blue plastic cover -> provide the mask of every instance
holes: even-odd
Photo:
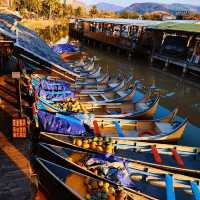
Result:
[[[76,46],[68,43],[64,44],[59,44],[52,46],[52,49],[55,53],[60,54],[67,52],[70,52],[68,53],[73,52],[78,52],[79,50]]]
[[[87,135],[86,132],[84,125],[81,122],[74,118],[69,116],[66,117],[68,118],[61,117],[58,115],[45,111],[39,110],[38,113],[38,118],[40,126],[42,130],[42,131],[55,133],[67,135],[83,136]]]

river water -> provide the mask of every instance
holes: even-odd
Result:
[[[182,139],[177,144],[192,146],[200,146],[200,84],[191,82],[184,79],[179,72],[173,70],[173,68],[169,68],[174,71],[173,72],[165,71],[161,70],[159,66],[150,66],[146,58],[135,56],[130,60],[127,55],[117,55],[116,50],[107,51],[106,49],[89,47],[82,44],[82,49],[92,56],[96,56],[99,60],[98,62],[106,69],[108,68],[112,75],[116,75],[119,73],[119,69],[125,73],[133,74],[134,78],[141,81],[145,86],[151,86],[153,85],[160,89],[162,96],[160,103],[160,106],[156,115],[159,117],[174,109],[177,106],[179,110],[179,116],[184,118],[186,117],[190,122],[186,130]],[[48,44],[62,43],[69,41],[68,31],[68,27],[54,26],[56,27],[41,29],[36,31]]]

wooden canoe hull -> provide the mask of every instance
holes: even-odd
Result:
[[[86,173],[82,174],[79,172],[77,172],[70,168],[62,166],[46,160],[42,158],[38,157],[35,156],[32,163],[35,170],[39,178],[40,182],[40,183],[43,188],[47,193],[49,197],[49,199],[54,200],[64,200],[68,199],[77,200],[83,200],[84,198],[82,197],[72,189],[66,186],[62,180],[62,179],[66,178],[64,174],[73,173],[74,173],[83,177],[92,177],[95,180],[105,180],[99,177],[95,177],[91,172],[91,176],[88,176]],[[127,188],[127,189],[124,188],[129,194],[133,199],[150,200],[156,200],[156,199],[141,193],[137,191],[131,190]],[[55,171],[60,169],[60,174],[58,178],[58,175],[57,177],[55,172],[48,169],[48,165],[45,165],[45,162],[51,166],[55,167]],[[106,182],[109,182],[113,187],[117,187],[115,184],[106,180]]]
[[[55,159],[50,158],[50,159],[60,163],[60,165],[63,165],[68,168],[69,165],[75,170],[83,174],[94,177],[99,178],[100,178],[98,175],[94,174],[90,171],[87,169],[81,167],[72,160],[68,159],[69,154],[80,154],[87,157],[87,153],[86,152],[84,153],[82,152],[69,149],[63,149],[62,147],[58,147],[44,144],[39,144],[39,149],[38,153],[46,157],[46,154],[49,154],[49,157],[53,156],[54,158]],[[133,169],[137,169],[142,171],[148,168],[148,173],[163,174],[168,174],[169,172],[154,168],[132,162],[133,161],[126,160],[127,166],[133,167]],[[150,181],[146,184],[150,184],[146,187],[148,188],[150,185],[154,185],[158,187],[156,190],[156,194],[152,191],[147,190],[147,191],[140,187],[139,185],[134,188],[137,189],[141,188],[141,192],[142,191],[148,195],[150,195],[159,198],[159,196],[162,196],[162,190],[163,184],[156,181],[153,183],[153,180],[155,180],[155,176],[152,181],[152,182]],[[175,179],[191,181],[199,181],[197,180],[199,179],[186,176],[184,176],[177,174],[173,174],[173,175]],[[182,195],[180,195],[185,198],[181,198],[182,199],[192,199],[194,198],[189,198],[185,197],[186,193],[183,188],[183,193],[185,193],[185,194],[184,197],[182,193]],[[115,183],[108,179],[105,180],[109,181],[111,184],[115,184]],[[108,162],[114,162],[112,161],[113,160],[108,158]],[[181,186],[176,183],[176,188]],[[139,184],[143,185],[145,183],[139,182]],[[62,155],[66,155],[66,158],[62,156]],[[89,154],[92,155],[99,155],[97,154]],[[122,186],[126,189],[128,188],[125,186],[126,187]],[[103,181],[104,178],[101,177]],[[178,199],[180,199],[179,195]],[[75,158],[74,155],[73,158]],[[190,190],[191,192],[191,187]]]
[[[66,197],[73,200],[81,200],[78,196],[74,194],[67,188],[65,186],[62,182],[58,181],[58,178],[51,173],[51,171],[43,165],[42,164],[37,158],[36,158],[32,160],[32,165],[39,178],[40,184],[40,185],[45,192],[45,193],[48,197],[48,199],[53,200],[65,200],[66,198]]]
[[[109,114],[105,113],[101,114],[95,114],[95,118],[109,118],[107,119],[116,118],[121,119],[125,118],[130,119],[152,119],[152,118],[154,115],[156,113],[160,98],[161,97],[156,97],[155,101],[154,102],[151,107],[143,111],[135,113],[129,112],[130,113],[114,114]],[[66,113],[66,111],[64,111],[52,105],[46,101],[41,98],[40,98],[39,102],[39,106],[37,106],[41,109],[48,110],[46,111],[53,112]],[[95,105],[94,108],[95,110],[95,106],[97,106],[97,108],[104,108],[101,106],[113,105],[117,107],[120,106],[121,103],[111,103],[113,104],[107,103],[109,104]],[[85,108],[86,106],[86,112],[87,110],[87,104],[84,105]],[[91,113],[92,113],[93,105],[92,106]],[[91,107],[91,104],[88,105]]]
[[[139,160],[139,158],[133,158],[131,154],[130,153],[131,149],[128,153],[122,151],[119,153],[113,153],[113,155],[115,155],[118,157],[126,158],[130,160],[139,164],[150,166],[157,168],[166,170],[174,173],[178,173],[194,177],[199,178],[200,178],[200,168],[199,170],[186,168],[183,168],[176,166],[162,164],[158,164],[154,162],[148,162],[143,160]],[[54,138],[47,134],[43,133],[40,134],[40,139],[39,141],[43,142],[47,142],[47,143],[64,147],[80,151],[92,153],[96,153],[97,152],[91,149],[84,149],[83,147],[79,147],[69,142]],[[194,152],[195,148],[189,147],[180,146],[174,145],[163,144],[155,143],[148,143],[144,142],[132,141],[133,142],[127,141],[128,142],[121,141],[121,144],[134,145],[140,147],[140,145],[143,146],[156,146],[157,148],[170,149],[177,148],[175,149],[180,150]],[[162,154],[161,157],[162,159]],[[191,158],[194,159],[196,158]]]

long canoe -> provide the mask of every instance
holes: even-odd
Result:
[[[118,186],[104,179],[88,176],[65,167],[58,165],[54,163],[38,157],[34,157],[33,162],[33,167],[38,176],[40,185],[46,192],[48,199],[53,200],[67,200],[65,199],[74,200],[88,200],[93,199],[106,200],[110,199],[131,200],[154,200],[156,199],[146,195],[134,190]]]
[[[75,85],[82,86],[89,86],[94,85],[94,86],[96,85],[107,84],[110,79],[110,77],[109,73],[106,73],[102,74],[99,76],[95,78],[91,78],[91,79],[87,77],[88,78],[81,78],[81,79],[76,81],[75,84]]]
[[[87,114],[90,113],[96,116],[94,117],[97,118],[125,118],[144,119],[148,119],[153,117],[157,109],[159,103],[160,97],[159,95],[154,95],[152,96],[146,93],[145,97],[137,102],[133,103],[127,103],[129,102],[123,103],[105,103],[101,104],[89,103],[81,103],[81,105],[83,112]],[[68,110],[65,110],[62,103],[58,104],[56,104],[43,98],[39,97],[37,102],[36,103],[36,107],[39,109],[43,109],[51,112],[68,113]]]
[[[92,87],[80,88],[79,91],[80,94],[94,94],[98,93],[97,94],[110,92],[115,91],[122,90],[124,88],[129,88],[130,84],[134,83],[133,82],[133,77],[131,76],[127,77],[120,77],[116,80],[111,79],[107,84],[98,86],[99,85]]]
[[[81,102],[89,104],[89,103],[94,104],[98,104],[114,102],[120,102],[131,101],[136,91],[137,87],[137,85],[130,85],[130,88],[126,89],[123,88],[116,91],[112,91],[103,93],[85,94],[76,94],[79,100],[79,102]],[[60,92],[54,91],[45,91],[46,95],[50,95],[52,96],[59,93],[60,95],[64,95],[66,92],[69,93],[69,91],[58,91]]]
[[[157,142],[155,141],[164,142],[176,142],[181,139],[187,124],[187,120],[167,122],[159,121],[136,121],[124,122],[123,121],[121,125],[118,120],[112,121],[104,121],[102,127],[98,121],[94,120],[92,125],[91,123],[85,124],[79,120],[75,117],[58,114],[56,114],[41,110],[37,110],[37,117],[38,123],[41,128],[41,131],[45,132],[62,134],[63,135],[80,136],[84,135],[84,137],[88,135],[92,136],[94,134],[98,137],[104,137],[111,138],[115,140],[129,140],[146,141]],[[73,127],[79,127],[78,130],[74,128],[75,131],[73,133]],[[102,123],[102,121],[99,122]]]
[[[176,173],[180,173],[189,175],[195,177],[200,177],[200,148],[166,144],[153,143],[134,141],[112,140],[110,141],[105,139],[97,138],[93,139],[89,146],[87,145],[88,143],[87,139],[79,139],[71,137],[63,136],[52,134],[41,133],[40,137],[40,141],[47,142],[59,145],[73,149],[77,149],[81,151],[92,152],[97,152],[103,154],[109,153],[119,157],[127,158],[137,163],[159,168]],[[99,144],[100,139],[103,145],[99,149],[99,146],[94,144]],[[94,139],[97,142],[92,143]],[[106,147],[110,145],[110,149]]]
[[[193,199],[199,196],[200,190],[198,185],[199,179],[188,176],[177,174],[170,173],[166,171],[158,169],[144,165],[136,163],[127,159],[119,158],[109,154],[105,155],[100,154],[96,153],[91,153],[79,151],[53,145],[45,144],[39,144],[37,153],[39,156],[54,162],[63,166],[70,167],[79,172],[83,173],[89,175],[96,175],[96,177],[101,177],[123,187],[138,190],[142,193],[144,193],[149,196],[159,199],[169,199],[171,200],[173,196],[175,200],[176,199],[187,200]]]
[[[126,77],[121,75],[116,79],[116,80],[112,78],[107,84],[101,85],[87,86],[87,85],[83,87],[81,86],[78,87],[77,85],[71,86],[66,89],[70,90],[69,89],[73,91],[77,91],[77,89],[80,94],[89,94],[102,93],[120,90],[121,89],[125,87],[128,88],[133,81],[133,77],[131,76]],[[55,77],[48,76],[46,77],[40,77],[40,75],[37,75],[41,78],[36,77],[38,76],[33,76],[32,79],[32,84],[29,86],[38,89],[39,88],[43,90],[53,91],[57,91],[58,90],[57,87],[63,87],[63,89],[61,90],[65,91],[64,86],[69,84]],[[46,82],[44,81],[48,81],[48,85],[52,86],[48,88],[48,87],[43,88],[41,82]]]
[[[79,73],[81,77],[78,79],[87,78],[97,78],[101,76],[101,72],[102,68],[99,66],[90,71],[83,71]]]

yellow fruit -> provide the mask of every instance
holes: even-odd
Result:
[[[71,162],[73,162],[73,159],[70,157],[67,159]]]
[[[113,152],[113,148],[111,147],[106,147],[106,152],[112,154]]]
[[[76,144],[77,146],[81,147],[82,145],[82,140],[81,139],[77,139]]]
[[[94,181],[91,183],[92,189],[97,189],[98,187],[98,183],[95,181]]]
[[[96,142],[92,142],[90,145],[90,148],[94,150],[96,150],[97,143]]]
[[[95,136],[93,139],[94,142],[97,142],[98,140],[97,136],[96,138]]]
[[[90,200],[90,196],[91,197],[89,193],[87,193],[86,196],[86,200]]]
[[[109,188],[103,187],[103,191],[106,193],[110,192],[109,191]]]
[[[101,187],[103,187],[104,184],[103,181],[99,181],[98,185]]]
[[[103,148],[101,146],[97,146],[96,149],[98,152],[103,152]]]
[[[105,182],[104,185],[104,187],[108,187],[107,188],[111,185],[109,183]]]
[[[83,148],[88,149],[90,146],[88,143],[83,143]]]

